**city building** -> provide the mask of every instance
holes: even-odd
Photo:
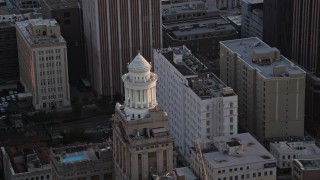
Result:
[[[4,179],[7,180],[52,180],[51,166],[48,159],[49,153],[49,148],[44,146],[37,147],[32,144],[32,147],[30,146],[27,147],[23,145],[16,146],[7,148],[1,146],[1,150],[0,154],[2,155],[3,165]]]
[[[239,123],[241,127],[253,133],[261,140],[265,138],[274,137],[304,136],[304,109],[305,87],[305,71],[300,68],[283,56],[277,48],[272,48],[256,37],[247,38],[220,42],[220,78],[229,86],[233,88],[239,97]]]
[[[194,146],[194,141],[198,138],[206,138],[211,139],[216,136],[221,136],[233,134],[237,134],[238,97],[229,86],[228,87],[218,78],[202,63],[184,46],[154,50],[155,57],[154,64],[155,71],[159,77],[157,89],[157,98],[160,104],[168,114],[169,120],[169,126],[170,132],[174,138],[176,147],[188,162],[190,162],[190,148]]]
[[[273,47],[277,47],[281,52],[284,56],[291,60],[292,56],[292,41],[294,37],[292,37],[293,25],[293,5],[296,0],[264,0],[263,4],[264,10],[263,8],[263,13],[266,18],[263,19],[263,41],[269,45]]]
[[[257,37],[260,39],[264,38],[263,37],[263,0],[242,0],[241,9],[241,36],[242,38],[251,37]]]
[[[98,144],[83,145],[75,146],[71,146],[60,148],[51,148],[50,153],[49,159],[52,166],[52,180],[108,180],[113,180],[113,151],[108,143],[100,143]]]
[[[69,78],[70,84],[74,84],[78,82],[82,78],[87,78],[86,71],[85,52],[83,38],[83,25],[81,4],[81,0],[68,0],[64,1],[58,0],[40,0],[41,6],[41,13],[45,19],[54,19],[58,22],[60,26],[61,34],[64,38],[67,44],[68,68]]]
[[[230,22],[232,26],[233,25],[236,29],[238,33],[238,36],[240,39],[241,35],[241,15],[230,15],[232,16],[227,16],[227,18]]]
[[[316,159],[294,159],[293,162],[292,178],[294,180],[315,180],[319,179],[320,175],[320,159],[318,158]]]
[[[151,180],[199,180],[199,179],[192,171],[189,167],[181,167],[179,168],[175,168],[172,172],[168,172],[168,173],[162,176],[154,175],[152,175]]]
[[[19,81],[19,68],[18,59],[17,42],[16,33],[15,22],[18,21],[25,19],[20,15],[0,15],[0,84],[5,82],[12,81],[16,82]]]
[[[203,162],[199,159],[194,148],[192,150],[192,159],[191,168],[199,177],[199,170],[202,165],[209,180],[232,180],[248,179],[271,180],[276,180],[276,159],[252,136],[248,133],[242,133],[244,134],[230,135],[226,136],[214,137],[210,143],[200,143],[202,153],[203,157]]]
[[[182,0],[180,1],[175,1],[169,4],[165,4],[161,6],[162,16],[162,23],[167,24],[171,22],[184,21],[189,20],[202,19],[214,17],[219,16],[219,11],[213,6],[207,6],[205,2],[199,0],[191,1]]]
[[[16,22],[18,51],[20,75],[20,80],[25,89],[26,92],[31,92],[33,96],[32,102],[35,109],[61,108],[70,106],[70,91],[68,77],[68,71],[67,52],[66,43],[60,32],[60,27],[56,20],[50,19],[31,19],[24,21]]]
[[[230,22],[221,17],[217,16],[212,18],[190,21],[178,21],[174,23],[172,22],[167,24],[163,22],[163,41],[164,47],[175,47],[185,45],[195,54],[206,57],[210,59],[214,59],[219,58],[219,41],[229,40],[238,38],[238,33],[234,27],[230,23]]]
[[[93,88],[96,90],[97,94],[111,95],[120,94],[124,95],[124,88],[121,82],[121,76],[127,72],[126,65],[132,60],[138,51],[149,60],[153,61],[153,48],[162,48],[161,9],[161,0],[142,0],[138,1],[126,0],[82,0],[83,19],[85,45],[87,52],[89,79]]]
[[[136,180],[140,179],[145,180],[149,179],[152,175],[156,174],[161,176],[173,170],[174,159],[173,140],[169,133],[167,113],[158,105],[156,94],[156,85],[158,77],[155,73],[150,72],[151,68],[151,64],[139,53],[128,66],[129,72],[123,75],[122,78],[125,89],[125,101],[123,105],[117,102],[115,109],[115,113],[112,118],[113,120],[113,143],[114,153],[115,175],[115,179],[122,180]]]
[[[275,141],[270,143],[270,152],[277,160],[277,167],[280,169],[291,169],[292,167],[292,163],[293,159],[307,159],[320,158],[320,148],[315,144],[315,140],[309,137],[302,138],[298,138],[292,137],[291,138],[287,138],[288,141]]]
[[[214,1],[216,1],[216,8],[222,10],[229,9],[227,10],[238,8],[240,8],[241,4],[241,0],[207,0],[207,2]]]
[[[36,12],[41,9],[40,3],[39,0],[12,0],[12,1],[19,11],[19,12],[23,13]]]

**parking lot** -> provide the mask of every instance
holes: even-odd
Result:
[[[31,102],[26,100],[20,101],[18,99],[16,95],[18,93],[14,94],[13,94],[9,93],[12,95],[1,96],[0,99],[0,115],[4,115],[10,113],[10,114],[14,114],[24,112],[29,112],[33,111],[33,107]]]

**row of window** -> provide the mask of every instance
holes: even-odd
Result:
[[[251,175],[251,174],[249,174],[243,175],[245,174],[241,175],[231,176],[229,178],[227,177],[219,178],[217,179],[220,180],[227,180],[227,179],[228,178],[228,180],[233,180],[244,179],[249,179]],[[252,177],[252,178],[261,177],[262,175],[266,176],[270,176],[268,175],[272,176],[274,174],[273,171],[265,171],[263,175],[261,172],[256,173],[252,173]]]
[[[47,74],[47,76],[51,76],[57,74],[61,74],[62,72],[62,70],[55,70],[57,71],[53,70],[48,70],[50,71],[46,71],[48,73],[45,73],[45,71],[42,71],[40,72],[40,76],[45,76]]]
[[[58,84],[62,84],[62,77],[58,77],[58,78],[43,79],[42,78],[41,83],[42,87],[44,85],[52,85],[57,83]]]
[[[55,63],[53,62],[49,63],[43,63],[39,64],[40,68],[46,68],[44,67],[49,68],[54,68],[55,67]],[[56,62],[56,67],[61,67],[62,63],[60,62]]]
[[[50,175],[45,175],[47,176],[42,176],[38,177],[40,176],[35,177],[31,177],[30,179],[28,178],[24,178],[26,179],[22,178],[21,180],[44,180],[46,177],[46,179],[50,179]]]
[[[60,53],[60,49],[54,49],[56,50],[50,49],[52,50],[48,50],[38,51],[39,56],[40,55],[49,54],[53,54],[55,52],[56,53]]]

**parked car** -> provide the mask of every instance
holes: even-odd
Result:
[[[2,102],[6,101],[5,97],[1,97],[1,100]]]
[[[5,109],[1,108],[0,107],[0,112],[3,113],[5,113]]]
[[[16,101],[16,96],[15,95],[11,95],[11,97],[12,101]]]
[[[11,101],[11,97],[10,96],[6,96],[6,100],[9,101]]]
[[[8,102],[3,102],[2,104],[4,108],[8,107]]]

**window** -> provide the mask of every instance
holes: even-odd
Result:
[[[261,177],[261,172],[258,172],[258,177]]]
[[[273,171],[270,171],[269,174],[272,175],[273,175]]]
[[[253,178],[257,177],[256,176],[256,173],[253,173]]]
[[[234,114],[233,113],[233,110],[230,110],[230,115]]]
[[[268,172],[266,170],[264,173],[264,176],[267,176],[268,174]]]
[[[233,117],[230,117],[230,123],[233,123]]]
[[[233,125],[230,125],[230,130],[233,130]]]

